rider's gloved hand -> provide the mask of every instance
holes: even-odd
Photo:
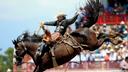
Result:
[[[40,27],[44,29],[44,21],[41,21],[40,23]]]

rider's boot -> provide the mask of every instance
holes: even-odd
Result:
[[[44,48],[44,43],[40,43],[42,44],[40,45],[36,52],[36,56],[37,58],[41,56]]]
[[[46,44],[41,44],[41,45],[37,52],[36,51],[36,56],[37,58],[43,56],[45,52],[48,52],[49,50],[49,46]]]

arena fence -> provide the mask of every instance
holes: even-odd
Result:
[[[65,71],[64,70],[67,72],[71,70],[75,71],[74,70],[80,71],[78,70],[84,70],[81,72],[86,71],[93,70],[97,71],[95,70],[100,70],[100,72],[102,72],[103,69],[103,71],[106,70],[119,70],[120,69],[119,64],[121,62],[115,61],[117,62],[113,61],[110,61],[106,62],[79,62],[81,63],[77,62],[69,62],[63,65],[59,66],[58,67],[47,70],[46,72],[52,72],[50,71],[54,72],[53,71],[57,72],[61,70]],[[35,67],[34,63],[25,63],[20,66],[13,65],[13,69],[14,67],[13,72],[33,72],[33,71]]]

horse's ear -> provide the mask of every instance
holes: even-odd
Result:
[[[17,41],[16,40],[12,40],[12,43],[16,46],[17,45]]]

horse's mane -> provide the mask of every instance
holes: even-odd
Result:
[[[16,44],[17,43],[22,41],[26,42],[24,41],[36,42],[37,43],[42,42],[42,36],[40,35],[35,34],[35,33],[31,35],[29,32],[26,32],[22,33],[22,34],[18,36],[16,40],[14,40]]]
[[[35,34],[35,33],[31,35],[29,32],[26,32],[22,34],[23,36],[22,40],[25,41],[38,42],[42,42],[42,36],[40,35]]]

